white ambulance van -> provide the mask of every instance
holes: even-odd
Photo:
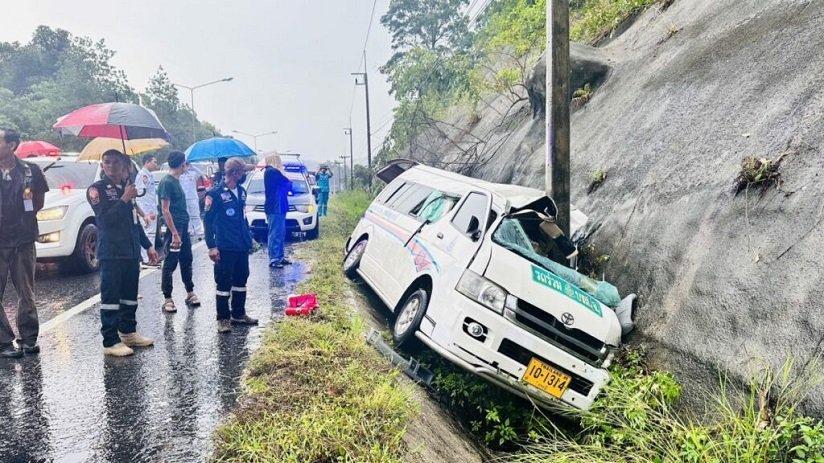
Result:
[[[395,160],[376,175],[388,184],[370,205],[347,242],[343,269],[351,278],[358,274],[395,313],[393,340],[401,345],[414,337],[446,359],[510,391],[528,397],[543,406],[560,402],[587,410],[609,378],[607,367],[621,341],[622,325],[615,311],[594,297],[597,292],[593,281],[566,268],[582,278],[589,293],[558,275],[558,265],[546,258],[548,243],[538,227],[546,210],[554,216],[555,206],[543,191],[524,187],[490,183],[405,160]],[[616,304],[627,332],[633,297]]]

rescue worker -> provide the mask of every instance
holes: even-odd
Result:
[[[0,127],[0,358],[21,358],[25,353],[34,354],[40,351],[37,341],[39,333],[39,324],[34,297],[34,288],[36,253],[35,242],[39,234],[36,214],[43,208],[45,195],[49,189],[43,174],[37,165],[21,161],[14,153],[20,144],[20,137],[14,130]],[[13,343],[15,336],[2,304],[4,294],[9,274],[18,296],[18,302],[15,317],[20,339],[20,350]]]
[[[98,230],[97,254],[100,264],[101,294],[101,317],[104,355],[120,357],[134,354],[132,347],[145,347],[153,345],[153,339],[136,333],[136,315],[139,274],[140,248],[146,249],[149,262],[156,263],[158,255],[139,224],[134,200],[137,195],[137,189],[124,174],[124,163],[131,162],[118,150],[107,150],[102,157],[103,177],[87,189],[87,200],[94,211]]]
[[[244,211],[246,200],[246,192],[242,185],[246,176],[246,165],[240,158],[230,158],[225,164],[223,182],[213,188],[208,192],[204,202],[206,242],[209,249],[209,257],[214,263],[214,275],[216,286],[217,330],[221,333],[231,332],[231,325],[257,325],[259,321],[246,315],[246,284],[249,274],[249,251],[253,244]]]
[[[155,245],[156,232],[158,223],[158,212],[157,183],[152,173],[158,170],[157,158],[151,154],[147,154],[142,157],[143,168],[138,172],[135,183],[135,186],[141,195],[136,200],[137,204],[143,212],[143,226],[144,232],[151,243]],[[145,249],[141,249],[141,260],[142,264],[148,266],[148,257]]]
[[[327,216],[327,206],[330,190],[330,180],[333,176],[333,175],[326,165],[321,165],[319,170],[315,175],[316,181],[319,188],[318,198],[318,216]]]

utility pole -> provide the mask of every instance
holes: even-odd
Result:
[[[354,157],[353,148],[353,134],[351,126],[351,120],[350,123],[350,127],[344,129],[344,133],[349,136],[350,146],[349,156],[350,162],[350,190],[354,190],[354,166],[353,161]]]
[[[347,176],[346,173],[346,159],[350,157],[350,156],[343,155],[339,157],[343,160],[342,162],[343,164],[344,186],[345,188]],[[351,179],[352,172],[350,170],[350,174],[349,175]],[[351,187],[351,183],[350,181],[350,185]]]
[[[547,194],[555,201],[558,210],[556,218],[557,225],[568,237],[570,229],[570,107],[569,79],[570,75],[569,52],[569,0],[553,0],[547,3],[546,34],[547,38],[546,57],[547,66],[546,73],[546,145],[547,149],[545,186]]]
[[[340,187],[340,179],[341,173],[340,168],[341,162],[336,160],[335,159],[334,163],[337,167],[337,179],[338,179],[335,183],[337,188],[336,189],[337,192],[340,192],[341,188]]]
[[[365,51],[364,54],[364,66],[365,72],[361,73],[352,73],[352,75],[356,76],[355,80],[355,84],[365,86],[366,106],[367,137],[367,166],[369,170],[369,178],[368,183],[371,188],[372,182],[372,174],[371,151],[371,132],[370,109],[369,100],[368,77],[366,70],[366,66]],[[363,82],[359,82],[358,77],[362,77]]]

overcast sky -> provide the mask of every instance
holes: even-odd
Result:
[[[173,82],[191,86],[227,77],[234,77],[233,81],[195,90],[195,108],[198,116],[213,123],[225,134],[237,130],[256,134],[276,130],[278,135],[258,137],[258,149],[301,152],[309,159],[324,161],[348,153],[348,139],[343,132],[350,119],[354,129],[355,161],[366,164],[365,104],[363,86],[355,88],[351,72],[362,71],[361,55],[373,5],[373,0],[149,0],[132,1],[111,0],[24,0],[16,2],[4,1],[0,41],[28,42],[35,28],[40,24],[65,29],[75,35],[105,40],[110,48],[117,52],[113,63],[127,73],[130,85],[142,91],[159,66],[163,66]],[[391,56],[390,37],[378,20],[387,10],[389,0],[377,0],[367,51],[374,154],[388,130],[394,101],[388,92],[388,85],[377,69]],[[180,95],[183,101],[188,101],[189,91],[183,90]],[[252,140],[242,135],[235,135],[252,146]]]

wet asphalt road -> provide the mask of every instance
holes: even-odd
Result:
[[[247,313],[261,320],[261,327],[235,327],[230,335],[219,335],[216,330],[212,267],[204,246],[195,249],[194,283],[203,305],[196,309],[188,309],[182,304],[186,294],[177,275],[175,282],[176,315],[161,313],[160,271],[151,272],[141,280],[139,308],[137,314],[139,332],[155,339],[154,347],[139,349],[134,357],[110,358],[102,356],[98,305],[56,325],[40,338],[41,354],[18,360],[0,360],[0,462],[52,461],[65,462],[185,462],[204,461],[210,453],[210,434],[233,407],[238,396],[240,379],[246,359],[260,344],[263,326],[281,318],[286,297],[305,276],[306,267],[298,262],[281,270],[269,270],[264,249],[250,256],[251,275],[248,284]],[[58,272],[42,277],[38,270],[37,295],[42,323],[97,293],[99,288],[98,275],[70,276]],[[14,298],[6,296],[5,301],[14,303]]]

